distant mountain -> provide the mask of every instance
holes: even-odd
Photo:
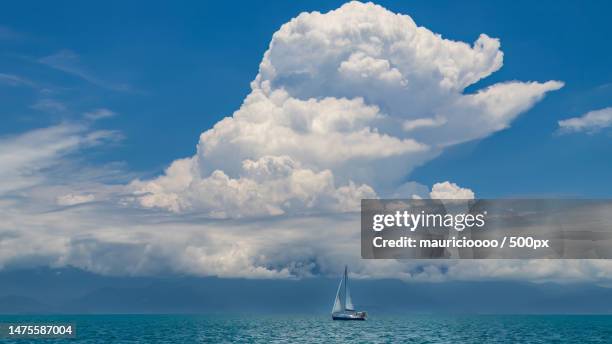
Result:
[[[301,280],[271,280],[225,279],[209,277],[168,276],[160,277],[123,277],[103,276],[72,268],[57,269],[42,268],[25,270],[0,271],[0,314],[30,313],[203,313],[230,312],[253,313],[329,313],[339,280],[322,278],[313,278]],[[385,313],[612,313],[612,289],[586,284],[538,284],[509,281],[483,282],[409,283],[395,280],[352,280],[351,287],[354,303],[372,314]]]
[[[53,308],[34,299],[33,298],[15,295],[8,295],[4,296],[0,296],[0,314],[29,314],[46,313],[53,310]]]

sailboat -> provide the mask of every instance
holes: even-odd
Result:
[[[350,294],[350,290],[348,284],[348,268],[349,267],[345,266],[344,274],[340,282],[335,299],[332,311],[332,320],[366,320],[367,313],[362,311],[355,311]]]

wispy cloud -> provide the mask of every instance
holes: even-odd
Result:
[[[127,84],[115,83],[107,81],[97,76],[81,63],[79,55],[70,50],[62,50],[54,54],[38,59],[38,62],[71,75],[75,76],[99,87],[115,91],[124,92],[128,92],[132,91],[131,86]]]
[[[606,128],[612,127],[612,107],[608,107],[602,109],[590,111],[580,116],[558,121],[559,129],[559,133],[566,133],[579,132],[594,133]]]
[[[0,26],[0,40],[5,40],[18,39],[24,36],[20,33],[15,31],[8,27],[4,26]]]
[[[61,195],[56,198],[58,205],[69,206],[82,204],[94,201],[96,196],[92,194],[81,194],[69,193],[67,194]]]
[[[59,101],[48,98],[44,99],[40,99],[30,106],[33,109],[54,114],[66,112],[68,107],[63,103]]]
[[[100,144],[116,138],[116,133],[112,131],[93,131],[83,125],[66,123],[44,128],[32,130],[18,135],[0,137],[0,179],[0,197],[7,192],[33,186],[38,184],[45,179],[47,170],[55,166],[61,165],[65,162],[64,158],[70,154],[80,149]]]
[[[38,84],[24,77],[19,76],[17,75],[4,73],[0,73],[0,84],[14,87],[23,86],[33,88],[39,88]]]
[[[104,108],[100,108],[85,113],[84,116],[87,119],[94,121],[106,118],[108,118],[116,116],[116,113],[108,109]]]

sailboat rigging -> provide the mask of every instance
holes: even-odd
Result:
[[[350,293],[350,289],[348,283],[348,268],[349,267],[345,266],[344,274],[339,284],[334,303],[332,311],[332,320],[366,320],[367,313],[363,311],[355,311],[354,307]]]

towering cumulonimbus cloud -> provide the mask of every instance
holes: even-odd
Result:
[[[158,207],[176,212],[195,211],[217,218],[272,215],[318,211],[343,211],[355,209],[361,198],[390,195],[400,187],[413,168],[437,156],[445,147],[484,137],[507,127],[521,113],[529,109],[548,92],[562,88],[563,82],[502,82],[466,95],[465,89],[501,68],[504,60],[499,41],[482,33],[472,45],[446,39],[415,23],[409,16],[394,13],[371,3],[350,2],[329,13],[303,13],[282,26],[273,36],[248,95],[238,110],[201,134],[195,156],[173,162],[163,175],[153,180],[136,180],[130,185],[139,204],[145,207]]]
[[[562,82],[504,82],[467,94],[464,89],[502,68],[503,57],[498,40],[482,35],[472,44],[451,41],[415,24],[409,16],[391,13],[380,6],[352,2],[328,13],[304,13],[282,26],[272,39],[250,93],[238,110],[201,135],[196,155],[174,161],[163,175],[151,180],[134,180],[129,186],[134,193],[126,197],[122,178],[127,172],[112,164],[88,169],[70,159],[75,152],[116,139],[119,133],[93,129],[92,122],[115,115],[111,110],[100,109],[84,114],[85,123],[60,125],[0,139],[0,214],[0,269],[46,265],[51,267],[72,266],[103,274],[136,276],[174,273],[207,276],[254,278],[286,278],[339,275],[347,263],[358,278],[391,278],[409,281],[492,280],[599,283],[609,286],[612,279],[612,263],[605,260],[468,260],[446,261],[361,260],[358,215],[331,213],[357,209],[361,198],[380,196],[466,199],[475,197],[474,192],[450,182],[436,183],[431,189],[405,178],[414,167],[432,159],[449,145],[481,138],[509,126],[519,114],[529,109],[549,91],[562,87]],[[609,108],[559,122],[561,132],[593,132],[610,127]],[[28,80],[9,75],[4,82],[27,84]]]

